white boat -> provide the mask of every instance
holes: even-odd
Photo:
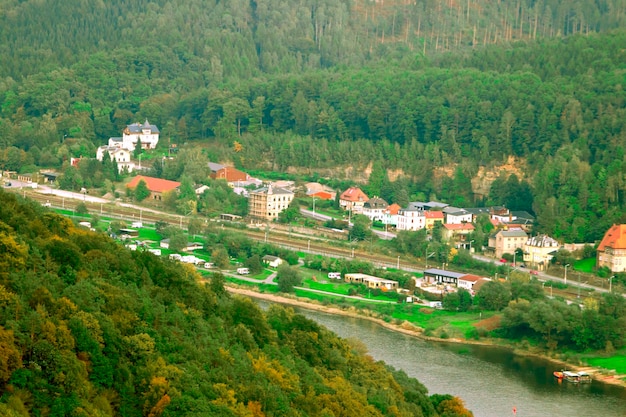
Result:
[[[569,382],[576,383],[590,383],[591,381],[591,376],[588,374],[584,372],[578,372],[564,371],[562,372],[563,376],[563,379]]]

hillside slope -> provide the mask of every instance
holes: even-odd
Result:
[[[0,415],[8,417],[43,416],[257,416],[353,416],[356,409],[364,416],[469,416],[452,396],[428,396],[423,385],[357,352],[360,348],[350,345],[315,323],[277,305],[264,312],[248,298],[228,297],[218,277],[207,286],[197,284],[195,271],[173,262],[165,262],[146,252],[130,252],[104,236],[77,228],[69,220],[0,190]]]

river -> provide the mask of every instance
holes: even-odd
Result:
[[[295,310],[323,325],[343,338],[356,338],[366,345],[371,356],[377,360],[382,360],[416,378],[426,386],[430,393],[448,393],[462,398],[467,408],[473,411],[475,417],[498,417],[513,416],[513,407],[517,412],[517,417],[537,417],[550,416],[573,417],[626,417],[626,390],[620,387],[608,385],[595,381],[590,384],[559,383],[552,375],[555,366],[540,358],[517,356],[507,349],[473,345],[450,344],[426,341],[389,330],[369,321],[303,309]]]

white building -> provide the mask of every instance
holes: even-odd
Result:
[[[373,197],[364,203],[363,207],[362,214],[368,217],[372,222],[377,221],[382,222],[385,214],[386,209],[388,208],[388,204],[385,200],[378,197]]]
[[[119,173],[125,170],[128,172],[132,172],[135,168],[135,164],[131,160],[131,156],[130,151],[126,149],[113,146],[106,146],[101,146],[97,149],[96,158],[97,160],[102,161],[105,153],[108,153],[111,160],[117,163]]]
[[[449,206],[442,209],[445,216],[445,224],[454,224],[471,223],[473,217],[472,213],[464,209]]]
[[[407,209],[400,209],[398,212],[396,229],[399,231],[403,230],[412,231],[416,231],[425,228],[426,222],[426,218],[423,210],[405,208]]]
[[[544,270],[550,262],[560,247],[560,244],[554,239],[546,235],[538,235],[527,239],[523,246],[523,251],[524,253],[523,258],[524,262],[529,263],[532,268],[540,270]]]
[[[134,151],[136,145],[140,140],[142,149],[155,149],[159,140],[159,135],[160,133],[156,125],[151,125],[146,118],[146,121],[142,124],[136,123],[129,125],[124,129],[122,138],[109,138],[109,146],[117,147],[126,149],[130,151]]]

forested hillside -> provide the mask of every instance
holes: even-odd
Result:
[[[384,59],[395,54],[419,51],[426,54],[511,41],[602,31],[626,26],[626,3],[622,0],[589,1],[535,0],[496,1],[482,0],[455,1],[451,0],[297,0],[250,1],[188,0],[116,0],[87,2],[78,0],[0,0],[0,52],[4,58],[0,75],[21,79],[24,75],[66,67],[84,60],[97,51],[115,51],[119,61],[129,61],[129,69],[135,66],[158,72],[196,71],[195,87],[204,82],[219,82],[224,79],[238,79],[262,73],[283,73],[343,65],[360,65],[368,61]]]
[[[355,410],[365,416],[469,416],[458,399],[443,395],[428,396],[422,384],[363,355],[361,346],[342,340],[310,320],[277,305],[264,312],[251,300],[227,295],[218,276],[207,285],[198,284],[195,271],[172,261],[164,262],[148,252],[130,252],[103,235],[75,228],[70,220],[0,190],[0,414],[4,417],[50,416],[186,416],[354,416]]]
[[[374,190],[389,200],[403,203],[411,199],[436,199],[463,206],[501,203],[514,210],[527,210],[537,215],[537,230],[566,241],[589,242],[599,239],[612,223],[626,221],[626,163],[624,159],[626,35],[623,25],[625,1],[499,1],[366,1],[244,2],[156,1],[66,2],[0,0],[0,47],[5,57],[0,84],[0,168],[26,172],[37,166],[58,168],[72,156],[94,156],[95,147],[120,134],[126,124],[146,119],[160,127],[162,142],[203,146],[206,158],[234,163],[245,169],[274,170],[341,177],[345,168],[373,168],[378,179]],[[499,177],[487,198],[476,199],[470,182],[480,170],[492,168],[512,157],[523,175]],[[386,170],[395,172],[393,183],[386,176]],[[162,175],[180,175],[180,169]]]

